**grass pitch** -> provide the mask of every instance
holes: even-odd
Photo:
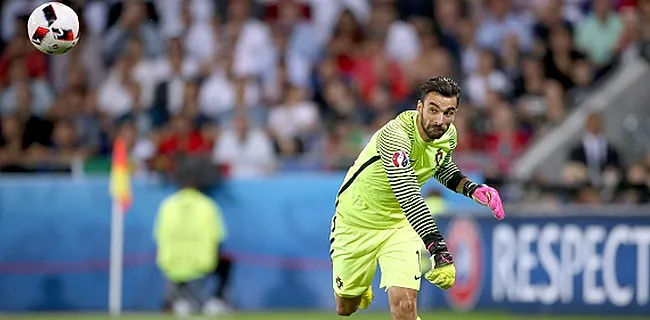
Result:
[[[431,313],[423,313],[419,316],[424,320],[533,320],[587,320],[606,319],[637,320],[648,319],[648,317],[636,317],[638,318],[615,316],[593,316],[589,317],[575,316],[547,316],[533,315],[529,316],[494,313],[465,313],[443,312],[435,312]],[[240,313],[222,317],[213,318],[201,317],[200,316],[189,318],[198,320],[207,319],[232,320],[338,320],[347,319],[370,320],[391,320],[389,313],[380,313],[364,312],[356,314],[349,318],[342,318],[330,313],[310,313],[288,312],[286,313]],[[0,315],[0,319],[13,320],[60,320],[64,319],[68,320],[113,320],[117,319],[124,320],[177,320],[174,316],[154,314],[127,314],[118,318],[114,318],[103,314],[20,314],[6,315]]]

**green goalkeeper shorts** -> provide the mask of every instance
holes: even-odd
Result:
[[[419,290],[423,273],[421,259],[424,248],[422,240],[410,226],[405,226],[392,229],[372,229],[360,228],[347,225],[340,218],[335,216],[332,223],[330,240],[331,244],[330,251],[333,264],[333,288],[336,295],[348,298],[361,296],[371,284],[378,265],[381,269],[380,288],[401,287]]]

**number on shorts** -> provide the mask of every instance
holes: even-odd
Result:
[[[422,272],[421,258],[419,250],[416,250],[416,254],[418,263],[418,268],[420,275],[421,275],[423,271]]]

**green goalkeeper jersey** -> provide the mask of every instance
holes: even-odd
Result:
[[[419,134],[417,128],[417,111],[405,111],[376,132],[347,173],[337,198],[337,216],[349,225],[362,228],[377,229],[397,228],[410,224],[420,236],[424,239],[438,232],[432,216],[421,194],[421,186],[433,176],[446,187],[450,179],[460,171],[452,161],[452,153],[457,144],[457,130],[452,124],[441,138],[427,142]]]

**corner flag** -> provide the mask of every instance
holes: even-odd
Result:
[[[110,193],[112,197],[121,207],[122,213],[126,213],[130,206],[132,201],[131,187],[130,182],[128,159],[128,149],[125,141],[118,137],[114,143],[111,168],[110,185]]]
[[[111,225],[109,280],[109,311],[112,316],[119,316],[122,312],[123,259],[124,237],[124,216],[126,212],[130,207],[132,200],[128,161],[128,148],[126,143],[123,139],[118,137],[114,142],[109,191],[112,198]]]

